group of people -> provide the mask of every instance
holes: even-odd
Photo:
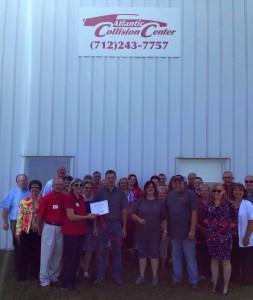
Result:
[[[220,291],[224,296],[228,293],[230,279],[241,282],[242,286],[249,286],[253,272],[253,176],[249,175],[245,177],[245,185],[233,182],[233,173],[229,171],[223,173],[223,183],[216,183],[210,186],[194,173],[190,173],[187,179],[181,175],[172,176],[167,186],[165,174],[154,175],[146,182],[142,192],[135,174],[119,179],[116,186],[116,174],[114,170],[108,170],[105,174],[105,179],[101,179],[101,174],[98,170],[91,175],[87,175],[82,179],[68,176],[64,165],[57,168],[57,177],[47,182],[42,194],[42,183],[38,180],[31,180],[28,185],[28,178],[24,173],[16,176],[17,188],[9,192],[2,202],[3,229],[8,230],[10,225],[13,236],[15,270],[19,281],[27,280],[29,276],[39,280],[42,288],[58,283],[60,273],[62,274],[61,281],[62,288],[70,291],[75,289],[77,271],[81,262],[84,269],[84,277],[90,277],[89,270],[93,253],[95,252],[96,264],[96,277],[93,284],[99,284],[105,279],[108,247],[112,249],[112,267],[114,283],[122,286],[122,250],[133,253],[137,250],[139,261],[139,275],[135,281],[136,285],[145,283],[146,260],[150,260],[152,272],[151,284],[155,286],[159,284],[158,272],[159,264],[164,268],[170,251],[173,271],[170,287],[177,288],[183,280],[183,255],[186,261],[189,282],[192,289],[198,290],[200,278],[212,278],[213,285],[212,292]],[[92,211],[92,204],[105,201],[109,211],[102,214]],[[219,272],[220,262],[223,269],[222,277],[223,285],[219,287]]]

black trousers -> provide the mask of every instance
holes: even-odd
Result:
[[[18,271],[19,263],[20,249],[18,241],[16,237],[16,220],[10,220],[10,227],[12,234],[13,239],[14,255],[14,268],[16,272]]]
[[[75,287],[76,277],[76,273],[78,269],[80,259],[84,243],[84,241],[85,235],[64,235],[64,258],[62,274],[62,287],[65,288],[73,288]]]
[[[134,247],[135,245],[135,231],[136,225],[135,221],[134,221],[130,218],[128,218],[127,223],[127,235],[123,240],[123,241],[125,245],[125,249],[129,249]]]
[[[238,238],[236,235],[234,238],[233,236],[233,244],[231,256],[231,264],[232,268],[231,279],[233,281],[241,281],[241,284],[246,286],[247,285],[251,284],[252,270],[252,255],[253,247],[239,247],[239,243]]]
[[[41,238],[37,232],[33,232],[31,229],[28,234],[24,232],[22,232],[20,240],[20,257],[18,267],[17,277],[18,281],[26,281],[29,276],[33,278],[34,279],[39,279],[40,261]]]
[[[198,228],[197,227],[196,234],[196,241],[199,242],[196,246],[196,253],[197,257],[198,269],[202,275],[203,275],[208,278],[210,278],[212,277],[211,272],[211,261],[209,255],[208,249],[206,241],[206,236],[202,234]]]

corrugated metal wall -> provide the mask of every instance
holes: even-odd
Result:
[[[251,132],[253,125],[253,33],[253,1],[249,0],[110,0],[0,0],[0,131],[1,199],[15,183],[15,175],[23,170],[22,157],[27,155],[36,156],[64,155],[75,156],[74,174],[80,176],[98,169],[103,172],[109,168],[117,170],[119,176],[126,175],[131,172],[136,173],[142,182],[155,173],[163,172],[170,176],[175,173],[175,157],[207,158],[212,157],[231,157],[231,167],[237,180],[242,180],[247,173],[253,173],[253,138]],[[180,58],[92,58],[78,57],[78,11],[80,6],[136,6],[181,7],[182,17],[182,54]],[[11,246],[10,237],[1,233],[0,247]]]

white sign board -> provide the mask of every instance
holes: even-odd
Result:
[[[107,214],[109,213],[108,200],[104,200],[99,202],[90,203],[91,213],[98,215],[102,215]]]
[[[154,7],[109,7],[81,7],[79,13],[79,56],[101,56],[124,57],[180,57],[180,8]]]

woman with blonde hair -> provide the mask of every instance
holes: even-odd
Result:
[[[93,253],[95,252],[97,239],[93,234],[94,224],[92,220],[87,220],[87,230],[84,241],[84,245],[83,249],[85,252],[83,261],[84,271],[84,277],[86,278],[90,277],[89,273],[89,269],[92,258]],[[93,181],[89,180],[91,179],[87,179],[83,181],[83,193],[82,195],[84,199],[84,203],[86,208],[87,213],[91,213],[90,203],[91,204],[94,196],[93,192],[94,186]]]
[[[228,285],[230,280],[231,272],[231,265],[230,261],[232,246],[232,238],[231,227],[235,226],[237,222],[237,215],[233,203],[228,200],[226,196],[221,183],[215,183],[212,187],[212,191],[209,203],[205,205],[203,211],[203,215],[204,223],[207,224],[207,241],[208,249],[211,260],[211,269],[213,281],[213,287],[212,291],[214,294],[217,290],[217,284],[219,272],[219,262],[221,261],[223,268],[223,274],[224,284],[223,288],[220,292],[224,295],[228,295]]]
[[[62,288],[66,290],[71,291],[75,289],[76,275],[84,242],[85,236],[87,229],[87,220],[95,220],[95,215],[87,212],[82,194],[83,188],[83,183],[82,179],[78,178],[74,178],[70,185],[70,193],[66,197],[64,202],[65,214],[62,230],[64,238],[64,258],[62,274]]]
[[[127,235],[123,240],[125,246],[124,249],[128,251],[133,256],[135,253],[135,248],[134,250],[135,244],[135,227],[136,229],[135,223],[130,216],[132,212],[132,210],[137,200],[135,195],[134,192],[129,190],[129,186],[128,179],[124,177],[120,178],[117,185],[119,189],[120,189],[126,194],[129,204],[128,212],[127,229]]]

